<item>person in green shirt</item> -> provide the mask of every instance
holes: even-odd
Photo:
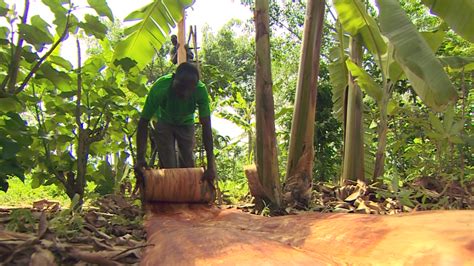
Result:
[[[175,73],[166,75],[159,78],[153,85],[147,96],[138,124],[137,133],[137,152],[136,169],[142,169],[147,166],[145,158],[147,144],[148,126],[151,119],[156,116],[157,120],[156,129],[156,142],[160,168],[185,168],[194,167],[193,149],[194,147],[194,114],[197,108],[199,112],[199,119],[202,126],[202,137],[207,159],[207,168],[202,179],[211,180],[216,177],[216,169],[213,151],[213,141],[210,114],[209,99],[208,93],[205,85],[199,79],[199,73],[197,69],[193,64],[185,62],[180,64],[177,68]],[[179,159],[176,159],[176,145],[178,149]]]

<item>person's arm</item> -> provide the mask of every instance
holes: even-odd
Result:
[[[208,180],[213,180],[216,176],[217,175],[216,171],[216,167],[213,149],[213,140],[211,122],[210,116],[206,116],[208,117],[202,117],[200,118],[200,122],[202,126],[202,137],[206,153],[207,161],[207,168],[203,176],[203,179]]]
[[[145,157],[146,153],[147,145],[148,132],[148,128],[149,120],[145,118],[141,117],[138,123],[137,132],[137,156],[136,167],[139,168],[146,167],[147,165]]]
[[[137,134],[136,138],[137,144],[137,150],[135,166],[136,169],[140,169],[147,166],[146,159],[145,160],[147,147],[148,129],[149,122],[150,120],[157,110],[158,106],[158,93],[159,79],[152,87],[146,99],[145,104],[141,113],[140,116],[137,127]]]

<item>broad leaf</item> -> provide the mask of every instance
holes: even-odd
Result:
[[[341,122],[343,122],[345,101],[346,93],[348,85],[348,71],[345,62],[347,58],[344,52],[344,37],[341,28],[340,23],[337,23],[338,27],[338,35],[337,37],[338,41],[337,46],[333,47],[330,52],[330,58],[331,62],[328,67],[330,78],[332,85],[333,89],[332,93],[333,109],[336,118]]]
[[[99,19],[95,16],[91,16],[93,15],[86,14],[85,17],[86,22],[85,23],[83,22],[79,23],[79,25],[90,37],[90,35],[94,35],[97,39],[104,39],[107,31],[107,27],[99,21]]]
[[[45,32],[41,29],[37,27],[31,25],[25,24],[20,24],[19,27],[20,31],[20,35],[30,44],[34,46],[37,51],[42,51],[42,50],[46,44],[51,44],[53,43],[53,39],[52,39],[50,34]]]
[[[155,53],[162,45],[165,42],[170,31],[182,17],[182,9],[191,4],[193,1],[185,0],[180,1],[164,0],[162,1],[155,1],[139,10],[131,13],[125,20],[128,21],[138,21],[136,24],[125,30],[125,33],[129,35],[126,39],[118,43],[115,52],[114,59],[120,59],[125,57],[129,57],[137,62],[139,68],[143,68],[153,57]]]
[[[111,10],[107,4],[108,3],[104,0],[87,0],[88,4],[101,16],[106,16],[112,21],[114,21],[114,18]]]
[[[364,45],[375,57],[380,56],[386,52],[386,44],[383,39],[377,24],[373,18],[369,15],[368,15],[364,6],[360,0],[334,0],[334,5],[338,15],[338,17],[345,31],[346,31],[352,36],[359,34],[362,36]]]
[[[442,0],[421,0],[425,5],[430,8],[431,12],[432,13],[442,18],[446,22],[447,22],[454,31],[470,42],[474,42],[474,1],[470,0],[458,0],[454,1]]]
[[[365,70],[356,65],[352,60],[348,59],[347,58],[346,63],[347,68],[351,74],[355,79],[361,89],[365,90],[368,95],[375,99],[378,104],[380,104],[382,99],[383,93],[383,91],[381,87],[367,74]]]
[[[401,79],[403,72],[400,66],[396,61],[394,57],[395,57],[395,51],[392,43],[388,42],[387,48],[387,52],[382,57],[382,69],[384,72],[385,76],[390,78],[390,80],[395,81]],[[433,32],[422,32],[421,34],[431,48],[433,52],[436,52],[441,45],[444,39],[445,32],[440,29]]]
[[[422,32],[420,33],[421,35],[427,43],[433,52],[436,52],[439,48],[443,42],[446,34],[444,30],[438,29],[438,30],[431,32]]]
[[[68,8],[67,10],[63,5],[68,3],[68,1],[66,0],[42,0],[43,4],[44,4],[50,8],[51,12],[55,15],[55,19],[53,22],[57,27],[57,33],[61,32],[64,28],[66,24],[66,20],[68,12]]]
[[[0,16],[5,16],[7,14],[9,9],[8,10],[8,5],[6,4],[4,0],[0,0]]]
[[[462,70],[464,67],[464,71],[469,71],[474,70],[474,57],[470,57],[452,56],[448,56],[444,57],[440,57],[438,58],[443,65],[444,66],[454,70]]]
[[[11,98],[0,98],[0,111],[3,112],[15,112],[17,113],[22,111],[23,109],[21,103],[14,98],[10,97]]]
[[[61,67],[68,71],[72,70],[73,67],[71,63],[67,60],[62,57],[54,55],[52,55],[48,57],[48,62],[52,63],[53,64]],[[57,50],[59,50],[58,48]]]
[[[380,24],[384,34],[394,46],[395,50],[395,58],[402,68],[414,89],[426,105],[436,110],[441,110],[449,103],[456,100],[457,96],[456,90],[428,44],[408,18],[398,2],[394,0],[377,0],[380,13]]]
[[[70,76],[63,72],[57,70],[53,68],[49,62],[45,62],[47,63],[42,64],[39,71],[38,72],[38,78],[44,77],[45,78],[52,82],[56,87],[63,91],[68,91],[70,90],[71,80]]]
[[[36,16],[31,17],[31,24],[35,27],[39,28],[42,32],[46,33],[51,40],[52,40],[55,38],[50,34],[49,29],[50,25],[45,21],[38,15],[34,15]]]

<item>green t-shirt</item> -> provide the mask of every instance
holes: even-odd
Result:
[[[194,124],[194,114],[197,107],[199,112],[199,117],[206,117],[210,116],[209,98],[206,86],[200,81],[199,81],[196,89],[188,99],[181,99],[173,92],[171,88],[173,80],[173,74],[168,74],[158,79],[153,85],[147,97],[140,117],[150,120],[155,114],[159,122],[175,125],[190,125]]]

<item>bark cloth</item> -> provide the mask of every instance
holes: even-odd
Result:
[[[357,214],[312,213],[274,217],[265,217],[242,212],[236,209],[223,209],[203,204],[148,204],[145,222],[148,246],[140,265],[325,265],[474,265],[474,211],[434,211],[388,216]]]

